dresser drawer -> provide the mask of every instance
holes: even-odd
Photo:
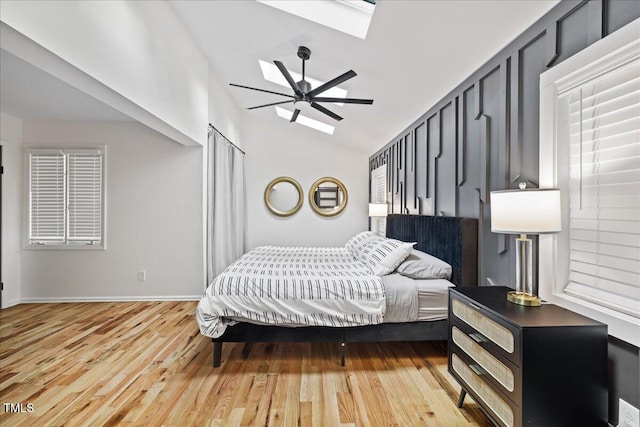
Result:
[[[450,313],[451,321],[459,321],[473,328],[474,332],[468,334],[471,338],[485,346],[489,352],[502,355],[517,366],[520,366],[520,331],[512,325],[505,322],[500,322],[482,308],[462,298],[453,295],[450,301]]]
[[[519,401],[521,379],[519,369],[506,360],[501,360],[489,352],[475,341],[462,329],[452,324],[450,334],[450,340],[449,345],[452,346],[451,351],[459,354],[464,354],[471,363],[476,364],[483,373],[483,377],[492,383],[494,387],[515,403]]]
[[[455,353],[451,353],[451,371],[464,386],[465,388],[489,414],[493,420],[503,427],[514,427],[519,425],[516,421],[519,417],[519,408],[509,400],[496,391],[487,383],[483,379],[479,370],[475,364],[470,364],[462,357]]]
[[[511,303],[506,299],[510,288],[498,286],[451,288],[449,292],[448,371],[462,385],[459,406],[463,406],[465,393],[470,394],[495,425],[503,426],[526,427],[607,426],[607,329],[605,325],[551,304],[543,304],[538,307],[527,307]]]

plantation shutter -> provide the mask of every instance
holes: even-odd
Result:
[[[377,203],[386,203],[386,164],[372,171],[372,202]]]
[[[29,204],[29,242],[38,244],[55,243],[62,243],[65,239],[65,167],[64,154],[59,151],[51,151],[29,152],[29,177],[30,181]]]
[[[371,203],[386,203],[387,189],[386,182],[387,184],[387,166],[385,164],[371,171]],[[386,218],[382,217],[374,217],[370,219],[371,223],[371,230],[379,234],[384,235],[386,231]]]
[[[102,158],[100,151],[84,150],[80,152],[68,151],[68,239],[70,243],[98,244],[101,240],[102,226]]]
[[[566,293],[635,317],[640,317],[640,60],[635,59],[568,91],[570,147],[570,220],[570,251],[569,282],[565,289]]]

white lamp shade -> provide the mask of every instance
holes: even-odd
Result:
[[[369,203],[369,217],[386,217],[388,213],[387,203]]]
[[[561,231],[561,204],[560,189],[533,189],[531,190],[512,190],[491,192],[491,231],[496,233],[513,234],[533,234],[556,233]]]

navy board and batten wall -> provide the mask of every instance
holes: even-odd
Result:
[[[430,214],[479,218],[479,277],[481,285],[496,284],[509,286],[514,276],[514,247],[506,235],[491,233],[490,222],[489,191],[516,187],[520,181],[537,187],[539,173],[539,76],[543,72],[611,33],[640,17],[640,0],[610,0],[564,1],[560,3],[492,58],[446,96],[417,119],[406,118],[410,125],[369,159],[370,171],[386,164],[388,184],[388,197],[392,213]],[[638,348],[610,337],[608,346],[609,360],[609,419],[614,426],[618,421],[618,398],[622,397],[636,407],[640,406],[640,361]]]

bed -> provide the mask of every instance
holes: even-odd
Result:
[[[362,286],[371,299],[365,302],[365,306],[356,308],[364,313],[361,317],[371,316],[370,323],[377,323],[359,326],[357,321],[319,322],[315,324],[330,324],[334,326],[303,326],[293,327],[265,324],[256,318],[249,322],[234,318],[230,325],[225,324],[213,337],[213,367],[220,367],[223,342],[335,342],[341,345],[341,364],[345,364],[345,344],[351,342],[422,341],[447,340],[447,313],[442,311],[443,297],[446,303],[449,286],[477,286],[477,220],[470,218],[438,217],[411,215],[389,215],[387,219],[386,237],[405,242],[416,242],[415,249],[432,255],[451,265],[451,281],[430,282],[428,287],[418,287],[419,308],[417,321],[378,323],[376,317],[379,313],[379,301],[376,280],[360,275],[358,287]],[[382,277],[383,287],[407,279],[395,274]],[[424,303],[428,300],[439,301],[433,309]],[[258,256],[270,256],[269,251]],[[261,287],[268,282],[260,282]],[[317,257],[315,253],[309,256]]]

